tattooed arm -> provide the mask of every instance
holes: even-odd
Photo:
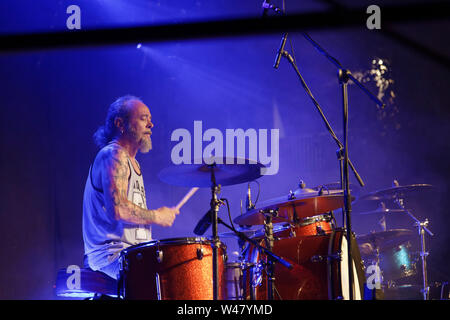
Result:
[[[126,151],[118,147],[112,146],[103,149],[99,155],[99,165],[103,190],[105,198],[105,206],[108,211],[113,213],[116,220],[119,220],[134,224],[157,224],[163,226],[171,226],[178,212],[176,209],[164,207],[154,210],[149,210],[139,207],[127,199],[128,182],[128,178],[130,174],[130,169],[128,163]]]

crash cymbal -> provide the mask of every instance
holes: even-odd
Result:
[[[379,232],[374,232],[363,235],[356,236],[356,239],[359,244],[369,243],[370,244],[381,249],[398,245],[407,242],[413,238],[413,231],[406,229],[392,229],[388,230]]]
[[[396,186],[389,188],[381,190],[376,191],[362,196],[358,198],[358,201],[374,201],[391,200],[399,198],[402,198],[415,195],[420,192],[427,191],[432,189],[432,185],[426,184],[414,184],[412,185],[400,186]]]
[[[243,214],[233,220],[236,224],[243,225],[263,225],[265,220],[264,214],[261,211],[274,210],[278,210],[278,214],[272,218],[272,223],[283,223],[281,222],[295,223],[295,219],[301,219],[328,212],[344,206],[344,197],[340,194],[332,194],[319,196],[317,192],[313,192],[305,191],[303,197],[295,197],[294,199],[290,200],[285,196],[266,201],[258,205],[258,207]]]
[[[247,159],[233,158],[222,158],[218,157],[208,159],[208,162],[201,160],[201,164],[183,164],[171,166],[161,170],[158,176],[160,180],[168,184],[173,185],[187,187],[211,187],[212,183],[211,178],[211,171],[214,170],[216,184],[224,186],[238,184],[255,180],[262,176],[261,169],[266,167],[260,163],[255,161],[251,162]]]

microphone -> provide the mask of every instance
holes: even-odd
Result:
[[[203,235],[210,226],[211,226],[212,222],[212,213],[211,208],[200,220],[197,224],[194,230],[194,233],[197,235]]]
[[[246,205],[247,211],[251,209],[253,209],[254,206],[253,205],[251,199],[251,194],[250,183],[248,183],[248,188],[247,192]]]
[[[285,50],[284,49],[287,39],[288,33],[286,32],[283,36],[280,46],[280,47],[277,54],[273,68],[278,69],[280,62],[282,56]]]

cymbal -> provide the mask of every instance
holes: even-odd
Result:
[[[272,199],[264,202],[259,205],[258,208],[253,209],[239,216],[233,220],[236,224],[243,225],[263,225],[265,220],[264,214],[260,211],[273,210],[278,210],[277,216],[273,217],[272,222],[277,223],[286,222],[293,223],[296,215],[297,219],[301,219],[328,212],[335,209],[340,208],[344,206],[344,196],[340,194],[332,194],[319,196],[317,192],[304,191],[304,197],[297,197],[294,199],[290,200],[285,196]]]
[[[385,231],[368,233],[364,235],[356,236],[357,243],[369,243],[380,248],[393,247],[402,243],[404,243],[412,239],[413,235],[413,231],[406,229],[393,229]]]
[[[242,229],[235,229],[249,237],[253,237],[254,235],[258,233],[258,230],[248,229],[240,228]],[[239,239],[239,236],[234,232],[226,232],[218,235],[220,239],[221,238],[235,238]]]
[[[412,184],[414,185],[396,186],[381,190],[376,191],[362,196],[357,199],[359,201],[367,200],[372,201],[388,200],[392,200],[398,198],[402,198],[413,195],[415,193],[430,190],[433,186],[429,184]]]
[[[315,187],[313,187],[313,190],[320,191],[321,188],[324,194],[325,193],[343,193],[340,182],[333,182],[335,183],[331,183],[319,185]],[[359,192],[358,188],[355,184],[351,183],[349,185],[351,194],[358,194]]]
[[[261,169],[266,167],[258,162],[240,158],[228,158],[214,157],[208,159],[208,162],[202,160],[200,164],[183,164],[171,166],[163,169],[158,175],[161,181],[171,185],[187,187],[212,187],[211,174],[212,169],[215,176],[216,184],[224,186],[238,184],[255,180],[262,176]]]
[[[407,212],[401,209],[393,209],[383,208],[379,208],[375,210],[358,213],[358,214],[365,215],[374,215],[372,214],[385,215],[401,213],[405,213]]]

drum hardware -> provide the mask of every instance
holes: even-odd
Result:
[[[161,300],[161,289],[160,278],[159,273],[156,273],[155,276],[156,284],[156,288],[157,300]]]
[[[288,196],[288,200],[294,200],[296,198],[294,193],[291,189]]]
[[[274,243],[273,230],[273,226],[272,219],[278,215],[278,210],[270,210],[265,211],[265,210],[259,211],[264,215],[265,219],[264,223],[265,237],[265,241],[267,249],[272,253]],[[268,280],[268,293],[267,300],[273,300],[274,296],[274,280],[275,282],[274,273],[274,262],[269,256],[266,267],[266,272]],[[295,207],[294,210],[295,213]]]
[[[319,225],[317,226],[316,227],[316,231],[318,235],[324,235],[325,233],[325,232],[321,226]]]
[[[339,251],[337,253],[329,255],[316,255],[311,257],[311,262],[320,262],[334,260],[338,261],[342,261],[342,253],[343,252]]]
[[[290,228],[289,235],[290,238],[296,237],[296,231],[292,228]],[[278,240],[280,239],[278,238],[277,238]]]
[[[156,252],[156,258],[158,263],[162,263],[163,259],[163,251],[161,251],[158,247],[158,250]]]
[[[197,248],[197,259],[200,260],[203,258],[204,254],[204,249],[202,248]]]
[[[226,223],[221,219],[217,217],[217,222],[221,224],[236,233],[239,238],[242,239],[256,247],[258,250],[266,256],[268,261],[266,264],[266,272],[268,275],[268,285],[270,289],[268,290],[267,297],[268,300],[273,300],[273,294],[275,290],[273,286],[273,281],[275,280],[273,276],[273,268],[275,263],[279,263],[285,267],[289,269],[294,268],[292,264],[281,257],[274,254],[270,248],[272,248],[274,239],[273,234],[273,226],[272,219],[278,215],[278,211],[271,209],[267,210],[261,210],[260,214],[264,215],[265,221],[264,227],[266,244],[267,248],[261,245],[256,241],[250,238],[244,233],[239,232],[231,226]]]
[[[253,291],[254,289],[262,284],[262,277],[263,273],[262,272],[264,269],[264,265],[262,261],[260,261],[255,265],[254,270],[252,282],[252,287]],[[254,297],[254,294],[253,295]]]

